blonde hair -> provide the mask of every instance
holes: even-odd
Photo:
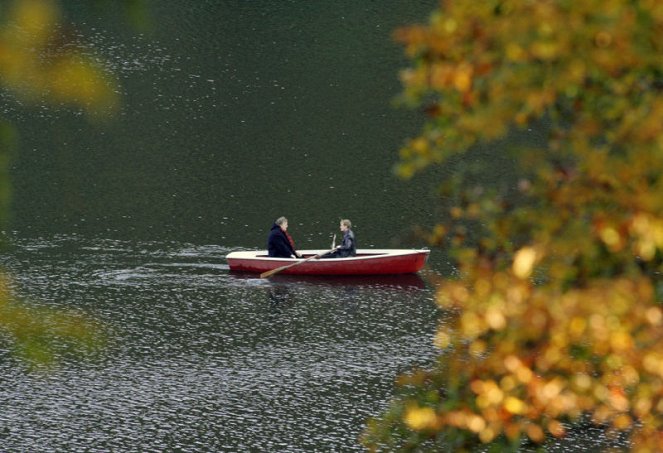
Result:
[[[280,226],[287,222],[288,222],[287,218],[283,216],[281,217],[280,217],[275,221],[276,225],[278,225]]]
[[[348,219],[343,219],[339,222],[348,228],[351,228],[352,226],[352,224],[350,220]]]

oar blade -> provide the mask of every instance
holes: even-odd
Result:
[[[279,267],[265,272],[260,275],[260,278],[269,278],[269,277],[286,269],[297,265],[302,263],[303,262],[308,261],[306,260],[299,262]]]
[[[274,274],[280,272],[281,268],[275,268],[277,269],[273,269],[260,274],[260,278],[263,279],[268,278]]]

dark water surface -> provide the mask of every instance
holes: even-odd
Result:
[[[65,361],[50,374],[29,373],[5,353],[0,368],[0,451],[359,451],[358,438],[366,419],[387,406],[397,374],[434,360],[432,340],[439,315],[433,303],[433,290],[418,277],[371,279],[304,279],[277,277],[269,281],[229,273],[224,257],[231,250],[263,248],[273,219],[286,214],[299,248],[326,248],[341,218],[352,218],[361,247],[407,245],[407,231],[415,222],[430,223],[432,186],[396,181],[391,172],[401,142],[420,128],[418,115],[391,106],[400,88],[397,73],[406,63],[391,35],[397,26],[425,19],[437,0],[337,1],[169,1],[149,2],[152,28],[137,31],[112,9],[84,0],[62,2],[69,25],[62,28],[74,45],[113,73],[123,105],[117,115],[100,122],[70,109],[45,103],[28,106],[1,92],[2,116],[18,130],[18,151],[12,168],[13,214],[0,264],[11,276],[17,295],[33,304],[81,310],[104,327],[109,343],[98,360]]]
[[[361,231],[362,246],[389,247],[416,222],[430,224],[433,187],[424,178],[408,184],[398,180],[391,174],[399,146],[421,128],[421,118],[415,113],[392,105],[401,88],[397,74],[408,63],[391,35],[398,26],[424,20],[437,0],[409,0],[312,2],[299,0],[243,1],[151,2],[152,31],[140,32],[125,25],[121,17],[101,13],[86,0],[63,2],[75,27],[67,33],[75,35],[78,48],[112,71],[122,97],[122,111],[102,123],[72,111],[48,105],[26,107],[7,98],[3,110],[19,131],[20,149],[14,167],[14,229],[27,234],[88,233],[123,239],[173,239],[188,242],[264,247],[265,232],[275,218],[285,214],[301,248],[324,248],[341,218],[350,218]]]
[[[48,374],[28,373],[11,360],[1,363],[0,447],[16,451],[359,451],[357,440],[366,418],[381,411],[390,397],[396,375],[416,365],[426,365],[434,355],[432,337],[438,316],[430,289],[418,275],[377,279],[313,279],[285,277],[268,280],[229,273],[223,258],[228,251],[224,246],[163,242],[132,242],[59,236],[18,241],[2,262],[15,278],[13,285],[20,294],[36,304],[82,310],[102,323],[110,341],[99,360],[64,363]]]

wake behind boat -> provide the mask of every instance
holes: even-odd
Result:
[[[285,266],[302,263],[282,271],[283,274],[298,275],[379,275],[415,273],[422,269],[428,258],[430,250],[424,249],[415,250],[409,249],[358,249],[356,256],[344,258],[322,259],[312,259],[317,255],[325,254],[329,250],[301,250],[302,258],[277,258],[269,257],[266,250],[232,252],[225,256],[231,271],[258,273],[264,273]]]

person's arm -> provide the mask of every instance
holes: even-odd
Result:
[[[287,245],[288,247],[291,252],[291,257],[296,258],[301,258],[302,254],[297,251],[294,246],[294,242],[291,237],[287,232],[284,232],[285,237],[286,235]]]
[[[292,246],[292,245],[287,239],[286,241],[286,246],[290,255],[290,257],[295,258],[299,257],[300,255]]]

